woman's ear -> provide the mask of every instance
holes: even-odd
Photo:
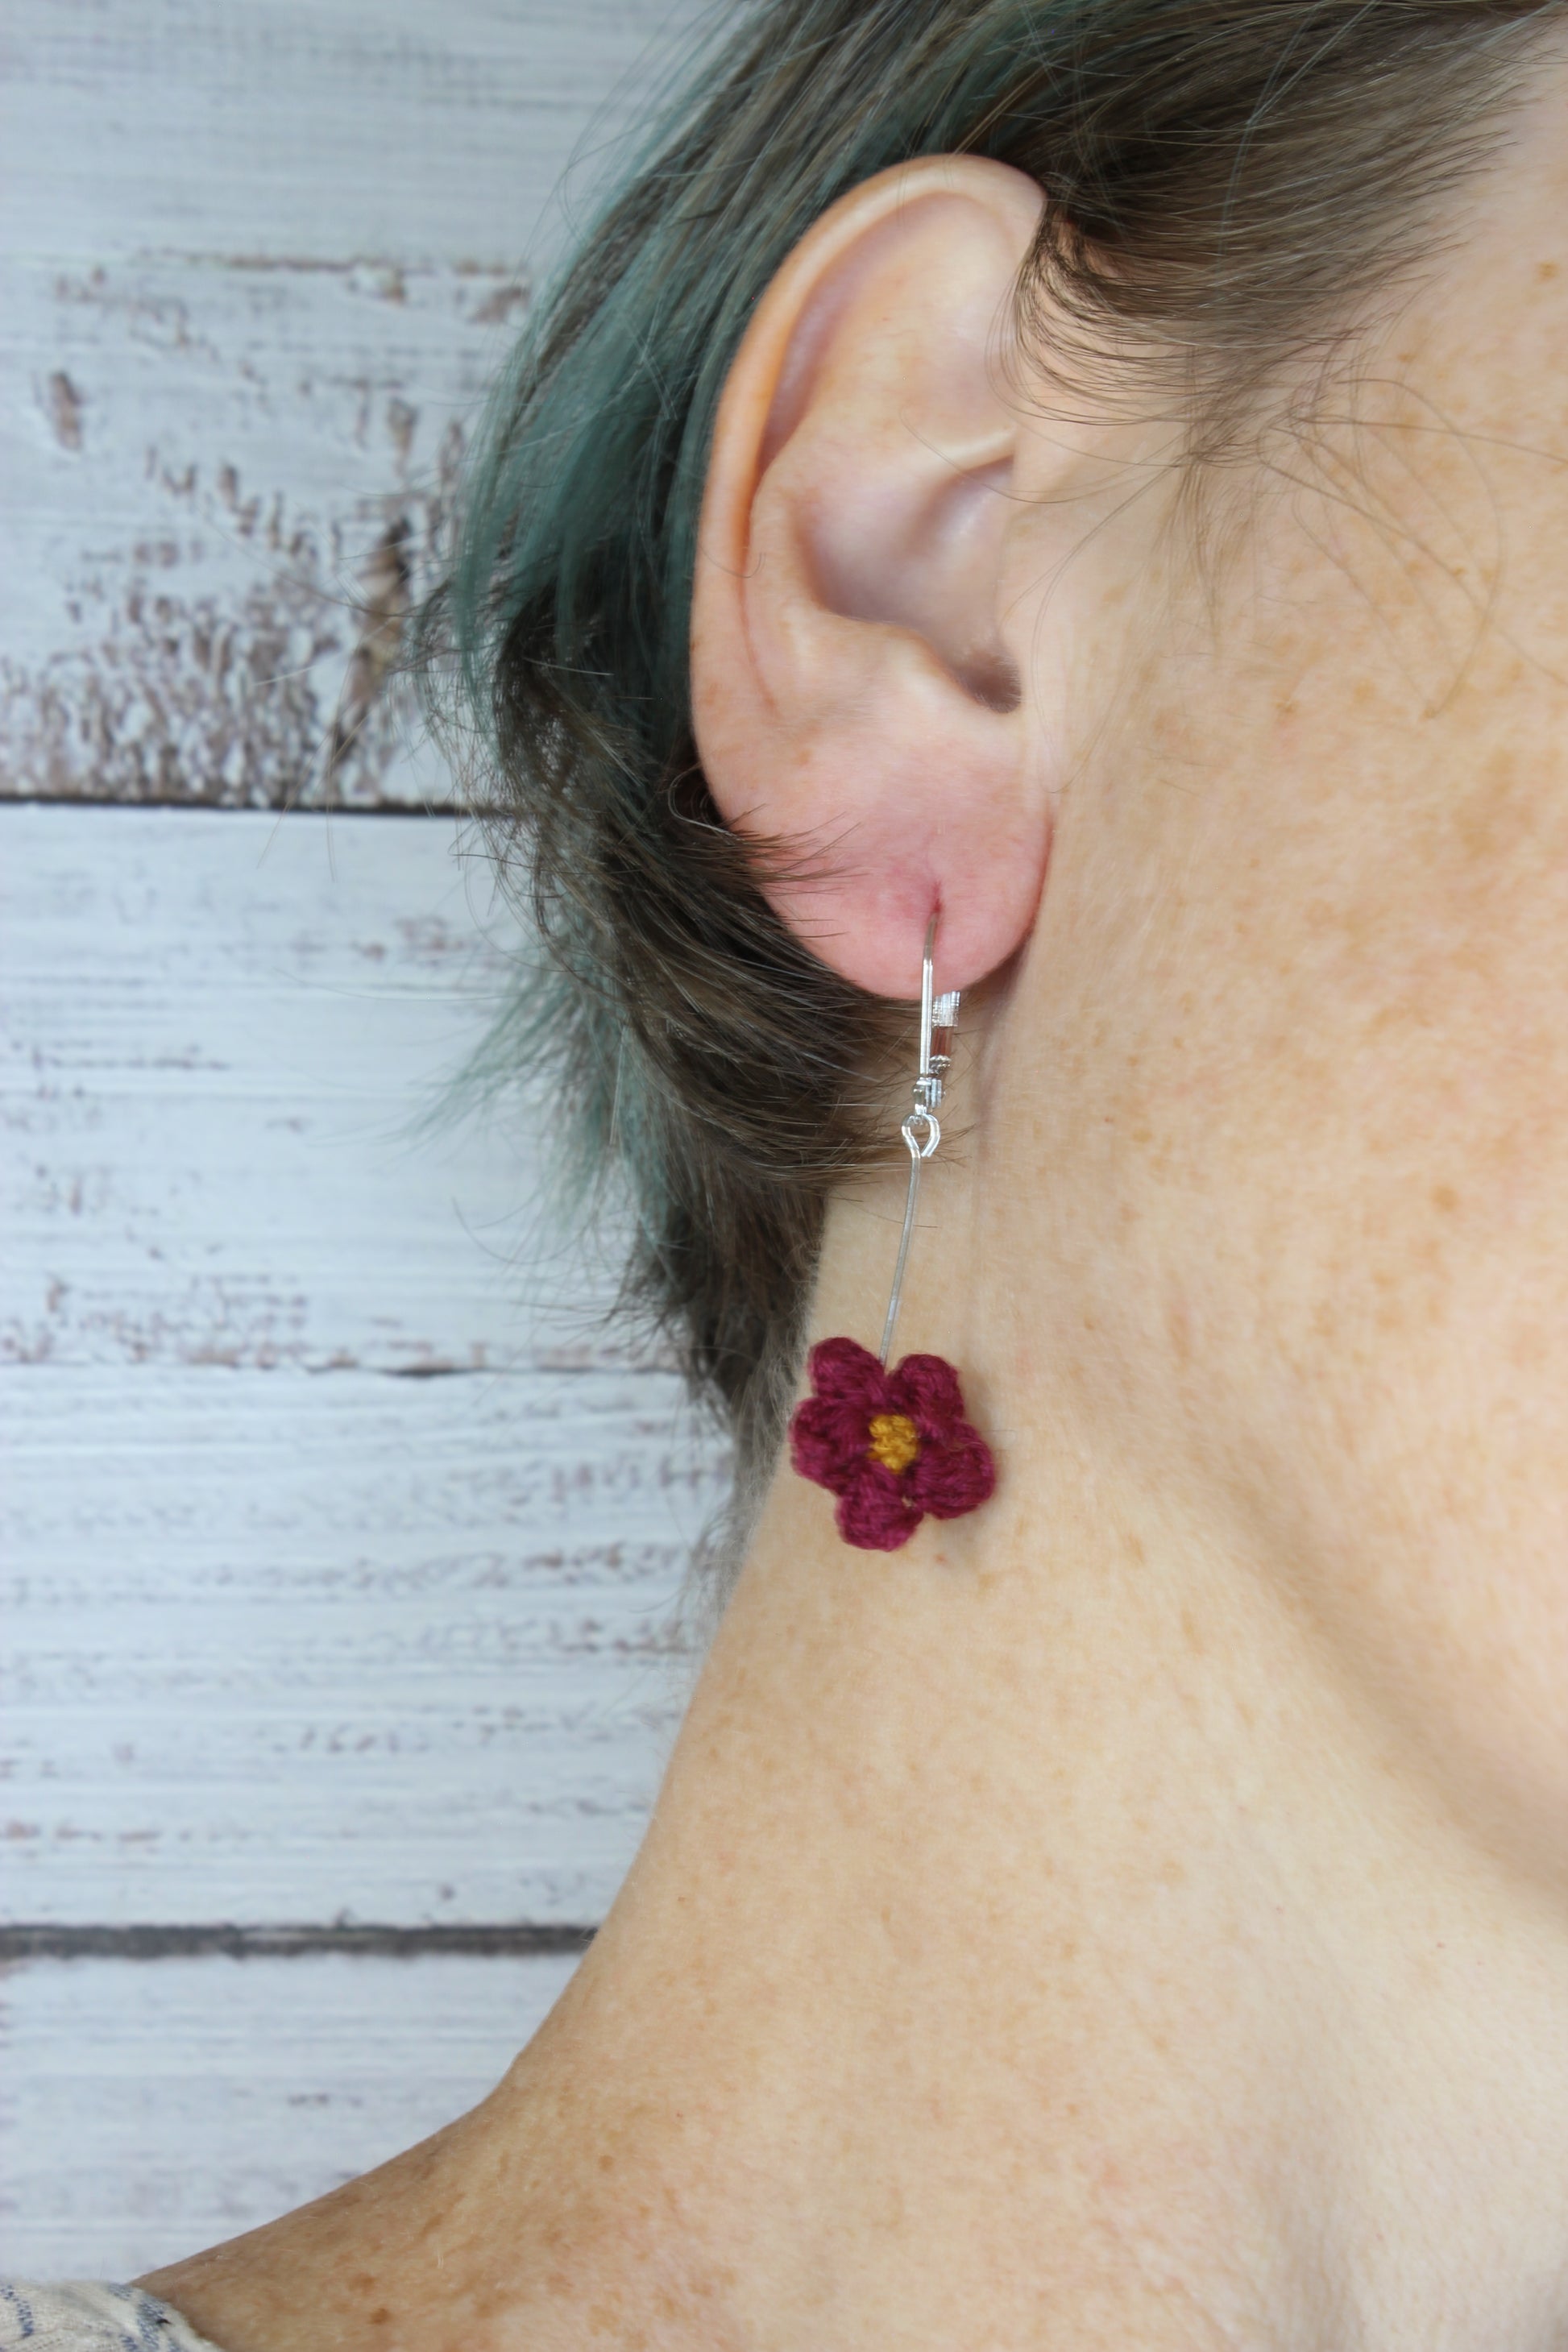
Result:
[[[939,913],[938,986],[970,986],[1012,954],[1030,929],[1046,872],[1051,818],[999,596],[1018,418],[1003,394],[1012,291],[1038,226],[1041,193],[1025,175],[987,159],[946,156],[896,168],[858,187],[816,224],[770,285],[737,354],[721,403],[702,514],[692,616],[692,688],[696,739],[710,788],[727,824],[759,843],[759,881],[779,913],[824,961],[851,982],[887,996],[916,994],[930,918]]]

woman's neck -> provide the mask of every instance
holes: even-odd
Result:
[[[602,2204],[575,2118],[556,2152],[590,2182],[591,2243],[619,2243],[635,2278],[667,2280],[684,2317],[651,2342],[849,2347],[1321,2346],[1556,2347],[1568,2319],[1568,2084],[1562,1944],[1373,1744],[1304,1622],[1260,1602],[1258,1579],[1122,1512],[1105,1483],[1062,1475],[998,1528],[947,1530],[915,1556],[849,1557],[821,1534],[816,1496],[780,1493],[683,1735],[654,1834],[555,2046],[525,2062],[509,2096],[560,2099],[588,2062],[616,2118]]]
[[[526,2352],[638,2345],[668,2352],[1195,2351],[1219,2347],[1547,2352],[1568,2328],[1568,2079],[1561,1929],[1426,1797],[1427,1781],[1370,1727],[1288,1586],[1174,1522],[1070,1437],[1049,1397],[1008,1393],[1007,1488],[987,1510],[888,1556],[846,1553],[817,1490],[781,1479],[699,1687],[643,1854],[564,2002],[492,2100],[459,2126],[322,2207],[159,2282],[232,2352],[389,2341],[368,2313],[396,2310],[399,2347]]]

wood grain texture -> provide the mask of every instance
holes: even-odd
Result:
[[[487,384],[525,315],[529,289],[561,247],[566,166],[579,212],[624,160],[628,134],[693,10],[668,0],[584,0],[510,9],[463,0],[435,12],[413,0],[258,0],[242,9],[213,0],[20,0],[7,11],[0,127],[9,197],[0,214],[0,493],[7,554],[0,572],[0,795],[248,805],[423,803],[447,796],[447,774],[418,741],[412,698],[390,664],[403,614],[430,580],[461,454]]]
[[[630,1860],[650,1802],[682,1684],[668,1626],[703,1503],[700,1463],[678,1464],[664,1381],[591,1371],[406,1382],[359,1373],[110,1371],[61,1368],[5,1376],[5,1916],[26,1921],[596,1921]]]
[[[9,554],[0,600],[0,796],[241,805],[438,803],[450,796],[447,776],[420,738],[415,693],[393,666],[410,603],[430,583],[468,432],[525,294],[516,273],[479,268],[310,264],[157,255],[85,264],[24,256],[0,260],[0,366],[18,427],[0,465]]]
[[[673,1376],[595,1334],[593,1269],[551,1250],[526,1213],[540,1140],[526,1122],[416,1141],[410,1127],[489,1017],[508,945],[482,926],[445,820],[16,807],[0,812],[0,993],[6,1007],[0,1205],[10,1241],[0,1293],[5,1444],[6,1916],[37,1922],[595,1922],[639,1834],[681,1685],[668,1632],[688,1549],[721,1496],[721,1460],[689,1430]]]
[[[184,1959],[148,1964],[79,1961],[14,1968],[0,1983],[0,2103],[8,2158],[0,2188],[0,2269],[20,2275],[126,2277],[256,2225],[352,2178],[436,2129],[486,2095],[559,1995],[574,1964],[571,1959],[340,1959],[325,1957],[281,1960]]]
[[[530,1312],[562,1296],[581,1307],[588,1273],[540,1221],[537,1179],[548,1101],[529,1119],[419,1128],[478,1040],[515,971],[518,935],[493,914],[486,869],[464,856],[451,821],[22,807],[0,809],[0,953],[6,1013],[0,1048],[0,1219],[9,1241],[0,1269],[0,1362],[327,1368],[426,1373],[589,1358]]]
[[[437,567],[457,475],[484,394],[575,211],[624,163],[626,134],[702,0],[12,0],[0,46],[0,800],[77,804],[0,809],[0,1560],[3,1564],[5,1919],[37,1928],[4,1973],[0,2266],[124,2275],[268,2218],[413,2141],[481,2095],[550,2005],[574,1960],[517,1947],[598,1919],[637,1840],[685,1683],[669,1622],[688,1545],[721,1492],[721,1458],[687,1425],[670,1373],[597,1327],[604,1274],[541,1220],[536,1180],[549,1104],[495,1127],[418,1124],[483,1027],[518,949],[447,820],[260,816],[298,803],[412,811],[453,798],[392,658],[403,618]],[[72,1937],[142,1958],[59,1958]]]

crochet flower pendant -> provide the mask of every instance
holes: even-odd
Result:
[[[795,1470],[837,1495],[836,1522],[844,1542],[862,1549],[894,1550],[904,1545],[927,1515],[944,1520],[962,1516],[984,1504],[994,1490],[995,1468],[989,1446],[965,1417],[958,1374],[942,1357],[913,1353],[890,1369],[852,1338],[836,1337],[815,1345],[807,1361],[814,1393],[797,1407],[790,1426],[791,1454]]]
[[[836,1523],[846,1544],[886,1552],[903,1547],[927,1515],[947,1520],[984,1505],[994,1492],[996,1473],[990,1447],[965,1417],[958,1374],[943,1358],[921,1352],[890,1363],[923,1169],[942,1142],[939,1117],[960,1002],[958,991],[936,994],[933,970],[937,917],[932,915],[926,935],[922,962],[918,1073],[912,1089],[914,1105],[899,1129],[910,1159],[906,1203],[879,1356],[847,1337],[828,1338],[813,1347],[806,1360],[813,1393],[797,1406],[790,1424],[791,1458],[795,1471],[837,1496]]]

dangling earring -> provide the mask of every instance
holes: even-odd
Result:
[[[847,1336],[826,1339],[812,1348],[806,1363],[813,1393],[795,1409],[789,1433],[795,1470],[837,1495],[836,1522],[844,1542],[857,1548],[891,1551],[906,1543],[927,1514],[944,1520],[967,1514],[990,1498],[995,1484],[995,1466],[988,1444],[966,1420],[957,1371],[939,1355],[913,1354],[889,1369],[924,1165],[941,1144],[940,1109],[960,1000],[959,992],[933,995],[934,916],[927,932],[923,954],[919,1066],[912,1109],[900,1129],[910,1158],[908,1194],[879,1358]]]

